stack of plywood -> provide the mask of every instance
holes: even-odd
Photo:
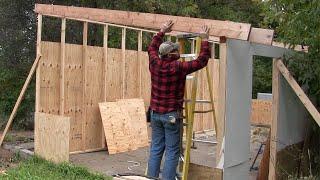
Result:
[[[148,146],[148,137],[145,110],[143,99],[122,99],[115,102],[109,102],[99,103],[99,106],[104,130],[108,149],[109,154],[112,154],[134,150],[138,148]]]

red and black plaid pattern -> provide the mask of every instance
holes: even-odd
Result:
[[[183,105],[184,94],[186,75],[196,71],[206,66],[210,57],[210,53],[209,44],[207,41],[202,41],[200,54],[196,60],[184,62],[178,61],[175,59],[170,59],[165,57],[161,59],[158,54],[159,47],[163,41],[164,33],[158,32],[153,38],[151,43],[148,48],[149,60],[149,68],[151,75],[151,95],[150,108],[154,111],[160,113],[165,113],[182,109]]]

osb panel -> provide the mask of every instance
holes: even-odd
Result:
[[[87,46],[86,70],[86,80],[85,84],[86,88],[85,97],[86,115],[84,135],[85,139],[85,149],[95,149],[102,148],[104,145],[101,140],[102,136],[102,121],[100,116],[98,103],[104,101],[103,91],[104,89],[104,79],[103,77],[104,73],[103,48],[99,47]]]
[[[106,81],[107,101],[113,101],[117,99],[121,98],[122,92],[122,58],[121,53],[122,53],[121,49],[108,48],[107,61],[107,66]]]
[[[70,131],[70,151],[76,151],[81,149],[83,140],[82,132],[82,128],[85,117],[84,118],[83,103],[83,75],[82,52],[82,45],[66,44],[65,64],[64,69],[65,79],[64,83],[65,91],[64,95],[65,97],[65,110],[64,115],[70,117],[71,128]]]
[[[252,102],[251,120],[251,123],[257,125],[265,125],[270,126],[271,124],[272,105],[272,101],[270,100],[265,100],[253,99]]]
[[[126,83],[124,83],[124,98],[136,98],[140,97],[139,92],[139,80],[140,74],[138,56],[138,52],[133,50],[126,50],[126,53],[125,58],[126,56],[125,65],[125,76],[124,78]]]
[[[136,99],[124,99],[117,102],[111,102],[99,103],[99,106],[103,123],[104,131],[105,132],[108,149],[109,154],[112,154],[134,150],[140,147],[148,146],[148,141],[147,128],[144,110],[144,104],[142,100]]]
[[[40,156],[48,160],[58,163],[62,162],[69,161],[69,143],[70,119],[69,117],[53,115],[42,113],[35,113],[35,130],[34,135],[35,143],[35,154]]]
[[[40,100],[39,111],[42,112],[52,114],[59,114],[60,98],[60,61],[60,43],[48,42],[43,41],[41,45],[42,49],[41,51],[42,53],[41,64],[39,64],[40,70],[40,96],[39,94]]]

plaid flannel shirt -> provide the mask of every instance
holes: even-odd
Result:
[[[185,85],[187,75],[196,71],[206,66],[210,57],[210,53],[209,44],[207,41],[202,41],[201,45],[201,49],[198,58],[195,60],[183,62],[177,60],[173,60],[168,58],[162,58],[161,60],[158,54],[159,47],[163,41],[164,33],[159,31],[153,38],[151,43],[148,48],[149,60],[149,68],[151,75],[151,95],[150,108],[154,111],[158,113],[165,113],[178,110],[182,110],[183,106]]]

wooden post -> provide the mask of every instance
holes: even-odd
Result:
[[[125,98],[126,87],[125,76],[125,68],[126,64],[125,62],[126,54],[125,56],[126,51],[125,53],[126,47],[126,28],[122,28],[122,37],[121,41],[122,57],[122,98]]]
[[[104,37],[103,41],[104,55],[104,72],[103,70],[104,74],[104,101],[107,101],[107,63],[108,47],[108,25],[104,25]]]
[[[139,69],[139,96],[142,97],[142,64],[140,56],[141,56],[142,48],[142,39],[143,33],[144,32],[140,31],[138,33],[138,50],[137,54],[138,53]]]
[[[9,129],[16,114],[19,106],[20,105],[22,100],[23,100],[24,95],[29,84],[36,69],[38,65],[39,61],[41,57],[41,55],[39,56],[37,56],[35,60],[27,78],[25,82],[17,100],[14,107],[13,111],[12,111],[8,121],[6,125],[5,129],[1,137],[0,143],[0,147],[2,145],[4,138]]]
[[[36,87],[35,110],[36,112],[40,112],[40,68],[41,67],[37,66],[36,73]],[[38,14],[37,35],[37,41],[36,45],[37,51],[37,56],[40,56],[41,54],[41,43],[42,25],[42,15],[40,14]]]
[[[280,73],[278,68],[277,67],[277,59],[274,59],[273,62],[272,82],[272,114],[271,129],[270,148],[270,153],[269,172],[269,179],[271,180],[275,180],[276,178],[276,163],[277,143],[277,124],[279,112],[279,87]]]
[[[82,147],[83,151],[86,150],[86,130],[87,112],[87,102],[85,101],[86,99],[87,85],[87,81],[86,76],[87,78],[87,71],[86,73],[87,67],[87,53],[88,35],[88,22],[84,22],[83,25],[83,51],[82,58],[83,70],[82,68],[83,74],[83,98],[83,112],[82,129]]]
[[[104,100],[106,103],[107,99],[107,79],[108,57],[108,25],[104,25],[104,37],[103,41],[104,55],[104,72],[103,70],[104,78]],[[105,135],[104,131],[104,127],[102,125],[102,135],[101,139],[102,147],[105,147],[106,145]]]
[[[218,145],[217,143],[216,156],[216,164],[218,164],[223,155],[224,154],[220,154],[220,151],[222,147],[223,138],[224,138],[225,118],[225,113],[226,107],[225,103],[226,99],[226,85],[227,65],[227,46],[226,42],[223,38],[220,43],[220,59],[219,57],[220,62],[219,69],[219,96],[217,100],[217,105],[219,110],[217,114],[217,125],[218,127],[216,128],[218,133],[216,134]],[[215,179],[222,179],[222,174],[223,170],[220,171],[216,170]]]
[[[64,18],[62,19],[61,30],[61,58],[60,56],[61,60],[60,79],[60,113],[58,114],[63,115],[64,115],[65,100],[64,99],[65,87],[64,89],[65,75],[64,71],[65,63],[65,43],[66,25],[66,18]]]

